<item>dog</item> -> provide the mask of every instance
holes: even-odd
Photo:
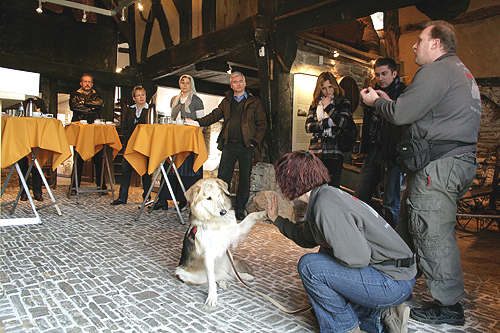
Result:
[[[227,184],[222,180],[215,178],[206,178],[198,181],[184,194],[190,206],[190,226],[184,237],[181,258],[175,272],[176,276],[185,283],[196,284],[208,284],[208,295],[205,304],[211,307],[217,306],[217,284],[223,289],[227,289],[228,282],[236,278],[226,253],[230,247],[236,248],[257,221],[267,219],[267,211],[250,213],[240,224],[236,220],[234,211],[230,210],[231,206]],[[248,265],[244,262],[235,260],[235,266],[242,280],[251,281],[255,278],[250,274]]]

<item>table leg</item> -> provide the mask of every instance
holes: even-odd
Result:
[[[161,167],[161,168],[164,178],[165,178],[165,182],[167,185],[172,198],[177,212],[182,224],[185,224],[185,222],[182,216],[176,200],[175,196],[170,183],[167,176],[167,173],[164,168],[162,162]]]
[[[22,172],[17,162],[16,161],[15,166],[21,181],[24,189],[27,194],[27,196],[33,211],[37,219],[40,220],[40,218],[36,209],[33,199],[30,194],[29,188],[27,185],[26,180],[23,176]],[[13,214],[20,196],[18,192],[18,196],[10,213],[11,215]]]
[[[161,171],[160,167],[159,169],[158,167],[152,178],[152,182],[147,194],[146,195],[141,205],[140,210],[138,214],[135,219],[136,222],[139,219],[146,204],[147,200],[151,193],[155,183],[158,178]],[[159,194],[159,192],[158,192],[151,208],[151,210]],[[163,161],[160,165],[161,165],[165,162]]]
[[[35,159],[33,159],[34,162],[41,176],[43,182],[50,197],[52,202],[56,209],[58,215],[61,216],[62,214],[57,204],[52,192],[44,175],[42,169],[39,164],[39,162]]]
[[[1,190],[1,194],[0,196],[3,196],[3,194],[12,175],[15,169],[15,165],[12,165],[10,170],[4,183]]]
[[[112,176],[109,161],[108,156],[106,152],[105,147],[107,147],[107,145],[106,144],[103,148],[103,168],[101,172],[101,191],[105,191],[102,189],[104,178],[104,163],[105,163],[107,168],[109,181],[110,185],[110,190],[105,190],[107,191],[111,191],[112,195],[113,201],[115,200],[114,188],[113,187],[114,182]]]
[[[174,169],[174,171],[177,177],[179,183],[184,194],[186,193],[186,191],[184,187],[183,183],[177,170],[176,166],[172,157],[170,157],[171,163],[171,165]]]

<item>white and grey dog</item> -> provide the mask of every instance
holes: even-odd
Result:
[[[222,180],[215,178],[206,178],[198,181],[186,192],[186,198],[190,205],[190,226],[184,238],[181,259],[175,273],[183,282],[194,284],[203,284],[208,283],[208,296],[205,302],[208,306],[215,306],[217,302],[216,282],[222,289],[227,289],[227,282],[236,278],[226,253],[231,245],[234,249],[246,235],[257,221],[267,219],[266,211],[251,213],[239,224],[236,219],[234,211],[230,210],[231,206],[227,184]],[[255,278],[248,273],[248,265],[242,261],[235,260],[235,265],[240,276],[243,280],[250,281]]]

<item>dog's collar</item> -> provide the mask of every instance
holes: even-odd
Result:
[[[187,237],[193,239],[193,240],[195,239],[195,235],[197,230],[197,226],[190,226],[188,230],[188,234]]]

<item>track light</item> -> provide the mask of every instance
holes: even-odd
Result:
[[[122,8],[121,15],[121,20],[122,22],[126,21],[125,14],[125,8]]]
[[[229,65],[229,68],[227,72],[227,74],[230,74],[228,75],[232,74],[232,67],[229,63],[228,67]]]
[[[39,14],[42,14],[43,12],[42,6],[42,2],[43,1],[39,0],[39,5],[37,9],[36,8],[36,12]]]
[[[87,12],[85,11],[83,11],[83,16],[81,21],[83,22],[87,22]]]

